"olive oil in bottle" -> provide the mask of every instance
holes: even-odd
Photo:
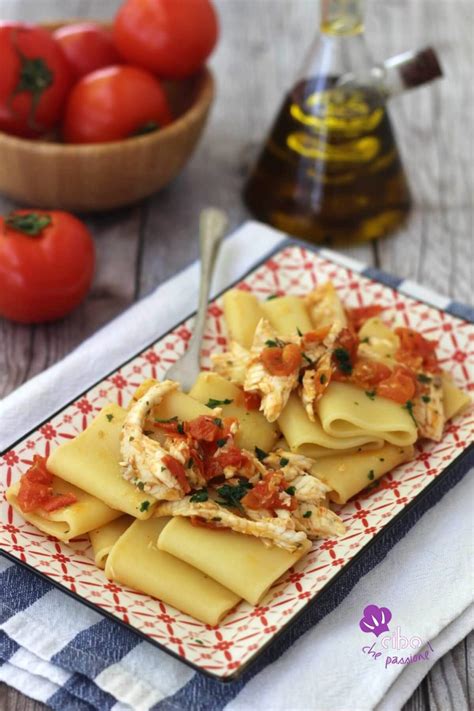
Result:
[[[322,0],[321,32],[304,67],[303,77],[286,97],[255,167],[244,189],[244,199],[251,211],[260,219],[284,231],[311,241],[330,244],[360,242],[380,237],[400,226],[410,210],[410,194],[386,106],[388,96],[427,81],[442,73],[431,50],[403,55],[374,68],[363,38],[362,0]]]

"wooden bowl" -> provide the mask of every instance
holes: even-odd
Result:
[[[163,82],[176,120],[168,126],[156,132],[115,142],[83,145],[66,144],[44,140],[23,139],[0,132],[0,192],[17,202],[39,208],[58,209],[91,212],[126,206],[146,197],[162,188],[178,175],[190,157],[202,133],[214,95],[214,82],[210,69],[204,68],[199,74],[180,82]],[[51,31],[66,23],[43,25]]]

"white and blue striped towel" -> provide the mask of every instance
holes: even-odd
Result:
[[[473,599],[469,563],[472,558],[472,477],[466,477],[448,493],[409,530],[398,531],[399,543],[390,542],[332,599],[321,600],[318,626],[302,623],[272,647],[268,654],[236,682],[223,684],[195,672],[127,630],[76,601],[24,569],[0,557],[0,680],[59,711],[126,710],[145,711],[244,711],[261,708],[271,711],[324,711],[380,709],[399,709],[437,660],[467,634],[473,625]],[[107,326],[61,362],[20,388],[0,405],[0,450],[31,428],[102,376],[194,309],[199,269],[193,264]],[[360,651],[364,643],[358,624],[363,608],[371,602],[389,607],[407,636],[417,636],[430,643],[434,651],[428,661],[385,668]],[[283,239],[281,234],[256,223],[248,223],[225,243],[217,271],[216,292],[225,287]],[[463,317],[471,316],[468,309],[414,285],[380,273],[339,255],[335,257],[350,267],[386,281],[403,291]],[[159,314],[161,319],[150,324],[149,314]],[[16,413],[22,413],[20,426]],[[52,385],[61,381],[61,389]]]

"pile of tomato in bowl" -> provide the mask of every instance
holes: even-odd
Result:
[[[174,0],[125,0],[110,25],[91,22],[72,22],[41,26],[18,22],[0,22],[0,191],[14,199],[39,206],[79,210],[100,210],[132,203],[162,187],[177,174],[189,157],[201,133],[213,96],[212,76],[204,64],[217,42],[218,26],[216,14],[210,0],[188,0],[185,4]]]

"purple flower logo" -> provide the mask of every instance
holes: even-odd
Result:
[[[360,629],[365,633],[372,633],[377,637],[381,634],[389,630],[388,624],[392,617],[392,613],[388,608],[382,607],[381,608],[376,605],[368,605],[364,610],[364,614],[359,623]]]

